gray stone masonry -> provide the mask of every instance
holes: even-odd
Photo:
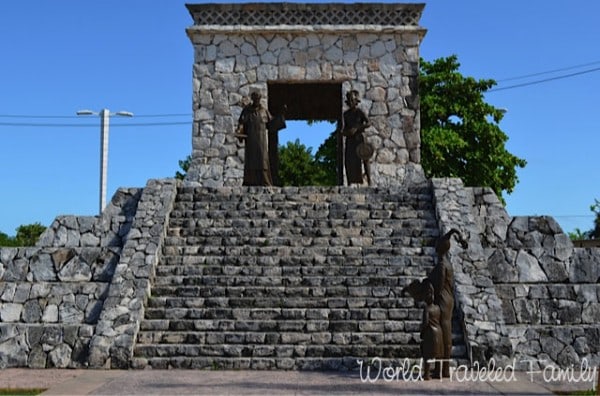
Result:
[[[51,367],[83,367],[87,360],[88,346],[105,299],[120,252],[119,248],[42,248],[0,248],[0,368],[17,366],[38,368]]]
[[[341,85],[342,97],[350,90],[358,90],[362,99],[360,107],[370,119],[372,126],[365,131],[366,140],[375,147],[375,154],[371,161],[371,178],[375,186],[401,185],[407,176],[420,172],[420,136],[418,86],[419,45],[426,30],[418,26],[423,4],[321,4],[261,3],[257,4],[217,4],[188,6],[195,23],[187,31],[194,48],[193,89],[194,124],[192,142],[192,163],[186,177],[187,183],[213,187],[242,185],[244,150],[235,137],[234,130],[242,109],[252,91],[260,91],[266,104],[269,97],[268,83],[336,83]],[[340,107],[335,118],[340,119],[344,109]]]
[[[470,241],[467,251],[454,246],[449,254],[455,272],[457,313],[454,319],[453,356],[486,362],[493,357],[501,364],[514,357],[523,369],[529,359],[536,365],[556,364],[565,367],[583,362],[600,365],[600,286],[600,256],[598,249],[574,247],[555,221],[548,217],[509,217],[490,189],[464,187],[459,179],[441,179],[386,188],[312,187],[267,188],[259,187],[182,188],[176,180],[150,180],[145,188],[120,192],[112,217],[103,215],[109,224],[131,224],[120,238],[125,246],[0,248],[0,367],[118,367],[268,369],[355,369],[357,358],[381,357],[389,360],[418,357],[419,329],[422,309],[400,293],[411,280],[424,277],[434,264],[432,244],[438,234],[457,227]],[[74,233],[85,235],[89,227],[73,228]],[[60,239],[49,238],[55,246]]]
[[[108,292],[94,335],[90,343],[89,366],[97,368],[129,368],[135,340],[144,311],[144,306],[149,295],[151,282],[162,246],[167,222],[175,198],[177,182],[174,178],[162,180],[150,180],[144,189],[137,206],[137,210],[113,277]]]
[[[112,246],[123,247],[124,238],[127,234],[131,225],[142,190],[138,188],[120,188],[116,192],[111,201],[100,216],[58,216],[40,237],[36,246],[75,247],[87,247]]]
[[[133,364],[136,368],[309,369],[352,369],[357,367],[357,360],[378,357],[391,360],[418,357],[421,308],[400,292],[410,281],[424,277],[433,264],[433,242],[438,236],[429,183],[389,188],[292,187],[288,188],[237,187],[207,188],[180,188],[171,216],[161,259],[138,337]],[[461,332],[457,334],[456,357],[463,358],[460,348]]]
[[[479,232],[484,245],[489,268],[496,290],[502,301],[503,316],[508,330],[515,358],[522,369],[529,368],[527,361],[532,361],[533,367],[541,367],[550,364],[566,367],[573,365],[579,367],[584,358],[589,365],[596,366],[600,363],[600,288],[598,284],[600,273],[600,249],[589,248],[585,249],[575,248],[568,237],[553,218],[545,216],[509,218],[491,189],[472,189],[475,199],[474,212],[479,215]]]
[[[465,251],[455,245],[448,253],[454,270],[456,303],[463,316],[470,360],[487,364],[492,357],[501,365],[509,363],[512,352],[502,310],[502,303],[496,292],[481,242],[480,231],[482,224],[473,213],[474,199],[472,191],[464,187],[461,179],[432,179],[434,198],[440,233],[445,233],[454,228],[459,230],[468,241],[470,247]]]

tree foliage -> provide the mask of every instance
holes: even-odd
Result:
[[[317,162],[312,154],[312,148],[306,146],[297,139],[293,142],[288,142],[285,146],[279,145],[279,179],[283,186],[307,186],[322,185],[327,176],[324,170]]]
[[[191,164],[191,155],[189,155],[183,160],[179,160],[178,162],[180,169],[184,172],[176,171],[175,178],[181,180],[183,180]]]
[[[595,214],[594,227],[590,232],[590,238],[595,239],[600,239],[600,200],[596,199],[594,204],[590,206],[590,210]]]
[[[8,235],[0,231],[0,246],[8,246],[12,247],[23,246],[34,246],[42,233],[45,231],[46,227],[36,221],[36,223],[18,226],[16,230],[17,232],[14,237]]]
[[[479,80],[461,75],[458,70],[460,65],[455,55],[445,58],[440,58],[431,63],[421,59],[419,84],[421,109],[421,156],[423,169],[428,177],[460,177],[468,186],[484,186],[491,187],[501,199],[501,191],[512,192],[518,180],[516,170],[525,166],[527,162],[506,151],[505,144],[508,138],[498,125],[503,116],[503,111],[485,102],[482,95],[496,84],[494,80]]]
[[[571,240],[579,240],[600,239],[600,200],[595,199],[595,203],[590,206],[590,210],[595,214],[594,224],[593,228],[587,231],[583,231],[578,228],[568,234]]]
[[[337,185],[337,140],[336,131],[334,130],[324,142],[319,147],[315,155],[314,161],[321,170],[322,176],[320,185]]]

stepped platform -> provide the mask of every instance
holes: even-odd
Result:
[[[402,289],[414,280],[425,277],[434,264],[434,243],[438,233],[430,185],[382,189],[337,187],[279,188],[264,187],[212,188],[179,187],[168,224],[164,243],[134,350],[133,367],[141,368],[306,369],[352,369],[358,366],[357,360],[418,358],[422,309],[409,297],[402,296]],[[459,330],[456,336],[456,354],[464,358],[465,346],[460,347],[462,336]]]

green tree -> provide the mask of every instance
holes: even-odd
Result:
[[[315,155],[314,160],[316,165],[320,170],[321,179],[318,185],[337,185],[337,140],[336,131],[333,131],[330,135],[319,147]]]
[[[42,233],[45,231],[46,227],[38,222],[32,224],[24,225],[19,226],[16,230],[17,231],[16,238],[22,246],[34,246]]]
[[[600,200],[596,199],[595,198],[595,203],[590,206],[590,210],[595,214],[594,227],[593,229],[589,231],[589,235],[590,239],[600,239]]]
[[[575,228],[575,230],[573,231],[568,233],[569,238],[574,241],[579,240],[583,240],[590,239],[590,237],[589,232],[584,232],[579,228]]]
[[[600,239],[600,200],[595,199],[595,203],[590,206],[590,209],[594,214],[596,216],[594,220],[594,228],[584,232],[581,229],[577,228],[572,232],[568,233],[571,240],[579,240]]]
[[[288,142],[285,146],[279,145],[279,179],[283,186],[303,186],[322,185],[325,176],[324,172],[317,164],[312,154],[312,148],[304,146],[297,138],[294,142]]]
[[[42,225],[38,222],[31,224],[18,226],[16,230],[17,231],[16,236],[12,237],[0,231],[0,246],[10,247],[23,246],[34,246],[42,233],[45,231],[46,227]]]
[[[179,166],[183,172],[177,171],[176,170],[175,178],[181,180],[183,180],[187,173],[191,164],[191,155],[189,155],[183,160],[179,160],[178,165],[179,163]]]
[[[12,237],[6,234],[7,233],[0,232],[0,247],[11,247],[18,246],[18,244],[15,237]]]
[[[501,199],[502,190],[511,193],[517,182],[516,168],[523,168],[527,162],[506,151],[505,144],[508,138],[498,125],[503,116],[503,111],[485,102],[482,95],[497,83],[493,80],[479,80],[461,75],[458,70],[460,65],[455,55],[445,58],[440,58],[431,63],[421,59],[419,84],[421,117],[421,157],[423,169],[428,177],[459,177],[469,186],[487,186],[492,188]]]

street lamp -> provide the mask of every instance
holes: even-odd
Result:
[[[115,113],[110,113],[109,109],[103,109],[99,112],[95,112],[90,110],[81,110],[76,113],[79,116],[95,115],[100,116],[101,120],[100,152],[100,197],[99,212],[101,215],[106,203],[106,195],[107,173],[108,151],[109,127],[109,120],[110,116],[118,116],[133,117],[133,113],[125,111],[119,111]]]

